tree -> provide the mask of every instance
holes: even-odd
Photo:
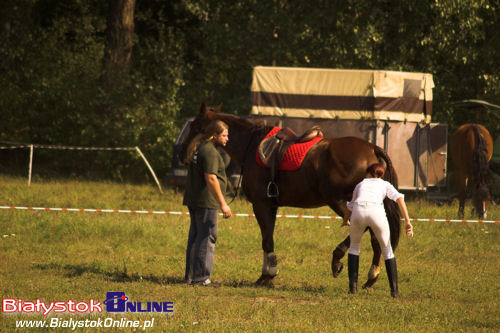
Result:
[[[103,61],[103,67],[102,84],[105,92],[112,93],[121,88],[128,81],[126,77],[129,73],[133,46],[134,24],[134,16],[135,0],[108,0],[108,8],[106,34],[106,42],[105,55]]]
[[[499,4],[497,0],[474,0],[452,1],[422,0],[395,1],[385,0],[314,0],[310,1],[266,0],[109,0],[105,2],[98,0],[5,0],[0,11],[0,112],[0,141],[81,145],[101,145],[139,146],[148,155],[155,156],[151,161],[156,171],[165,172],[168,168],[172,144],[181,122],[198,111],[201,102],[224,103],[224,112],[248,114],[250,106],[249,89],[253,67],[259,65],[361,69],[382,69],[433,73],[435,83],[432,120],[450,124],[450,131],[459,124],[468,121],[485,123],[494,136],[500,133],[498,119],[480,112],[459,112],[449,107],[451,102],[466,99],[481,99],[500,105],[500,63]],[[68,169],[110,169],[107,155],[101,159],[67,158]],[[113,163],[122,168],[135,169],[127,156]]]

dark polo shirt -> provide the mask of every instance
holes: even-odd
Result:
[[[210,193],[204,177],[204,173],[214,174],[217,176],[222,194],[225,196],[227,181],[224,161],[212,142],[208,141],[200,144],[194,156],[193,161],[189,164],[187,180],[183,202],[184,205],[194,208],[219,208],[219,205],[215,198]]]

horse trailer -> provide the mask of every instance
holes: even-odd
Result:
[[[383,148],[389,155],[398,174],[400,190],[426,190],[430,187],[446,188],[447,143],[448,131],[447,124],[431,123],[433,78],[431,74],[387,71],[379,70],[350,70],[303,68],[271,67],[254,67],[251,88],[251,115],[279,127],[289,127],[299,134],[313,126],[319,126],[327,137],[355,136],[366,140]]]
[[[319,126],[326,137],[356,136],[377,145],[388,153],[398,174],[399,188],[403,190],[426,190],[430,187],[446,188],[447,160],[447,124],[431,123],[432,105],[432,89],[434,85],[431,74],[385,71],[271,67],[258,66],[253,69],[251,89],[251,113],[247,116],[263,121],[268,125],[290,128],[300,135],[313,126]],[[188,133],[189,119],[180,132],[175,145],[172,166],[172,173],[169,178],[172,184],[182,184],[186,173],[184,166],[179,163],[178,152],[184,133]],[[238,180],[238,168],[230,165],[229,175],[234,183]]]

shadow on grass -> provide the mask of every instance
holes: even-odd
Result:
[[[93,262],[94,263],[72,264],[49,263],[45,264],[36,264],[32,267],[42,270],[52,270],[65,271],[64,276],[69,278],[81,276],[86,273],[89,273],[102,276],[106,279],[115,282],[141,282],[143,281],[155,283],[163,285],[168,284],[184,284],[184,279],[176,277],[156,276],[151,274],[147,275],[142,275],[135,273],[128,273],[125,265],[121,270],[117,268],[113,270],[105,270],[99,263]]]
[[[272,283],[269,285],[259,285],[255,282],[247,281],[235,281],[235,280],[228,283],[221,283],[222,286],[238,288],[242,287],[246,288],[250,288],[269,289],[281,291],[299,291],[315,293],[321,293],[325,291],[327,287],[314,287],[306,284],[302,284],[302,286],[283,286],[285,285],[276,286]]]
[[[147,275],[142,275],[135,273],[128,273],[125,265],[121,270],[115,267],[113,270],[105,270],[100,263],[96,262],[91,263],[73,264],[49,263],[44,263],[34,264],[33,267],[40,270],[50,270],[61,271],[65,277],[69,278],[82,276],[87,273],[103,276],[106,279],[115,282],[120,282],[124,283],[131,282],[150,282],[162,285],[169,285],[176,284],[185,285],[184,279],[179,277],[157,276],[151,274]],[[314,293],[321,293],[325,291],[325,287],[314,287],[304,284],[300,287],[296,286],[285,286],[281,285],[277,287],[272,284],[268,286],[262,286],[250,281],[238,281],[234,280],[226,283],[219,283],[220,287],[249,288],[270,289],[282,291],[302,291]]]

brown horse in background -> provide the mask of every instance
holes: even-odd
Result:
[[[459,204],[458,216],[462,219],[464,215],[464,208],[468,190],[472,197],[472,201],[475,212],[480,218],[486,218],[488,202],[491,197],[490,191],[491,185],[489,170],[489,162],[491,158],[493,150],[493,141],[491,136],[487,129],[483,126],[478,124],[463,124],[454,133],[451,140],[450,145],[451,158],[455,169],[454,174],[454,185],[458,186]]]
[[[365,177],[367,167],[374,163],[383,163],[386,167],[385,179],[397,187],[397,175],[387,154],[380,148],[366,141],[353,137],[331,139],[325,138],[313,146],[306,155],[300,168],[295,171],[279,171],[276,181],[279,191],[279,198],[268,197],[266,189],[270,179],[270,170],[260,166],[256,160],[256,153],[259,143],[273,127],[265,125],[259,122],[219,112],[220,108],[210,109],[202,105],[200,112],[191,124],[190,131],[184,144],[188,144],[196,134],[201,132],[211,121],[220,120],[229,126],[229,141],[224,149],[239,166],[243,169],[242,188],[246,197],[251,203],[261,231],[264,255],[262,272],[257,284],[271,284],[272,279],[278,274],[277,261],[274,251],[274,241],[273,236],[278,206],[313,208],[327,205],[343,218],[349,212],[346,206],[346,201],[351,200],[354,186]],[[396,203],[386,199],[384,203],[390,226],[392,247],[397,248],[400,232],[400,222],[399,209]],[[374,254],[368,280],[363,287],[367,288],[372,286],[378,278],[381,251],[377,240],[370,229]],[[335,278],[344,267],[340,261],[351,244],[348,236],[333,252],[332,271]]]

